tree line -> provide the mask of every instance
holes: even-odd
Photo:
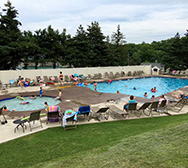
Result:
[[[111,37],[104,35],[98,22],[94,21],[84,30],[83,25],[78,26],[75,36],[72,36],[66,32],[66,28],[62,29],[62,32],[53,29],[51,25],[44,29],[40,29],[33,32],[29,31],[25,31],[21,32],[19,28],[22,24],[18,19],[18,11],[13,7],[11,2],[8,0],[4,7],[0,13],[0,52],[1,60],[0,69],[2,70],[15,69],[22,62],[26,63],[31,62],[35,62],[35,69],[37,69],[39,63],[53,62],[53,68],[56,68],[56,64],[57,62],[63,65],[67,65],[70,67],[85,67],[108,66],[138,65],[143,62],[155,62],[155,60],[166,65],[166,68],[170,67],[173,69],[188,69],[188,30],[184,37],[180,37],[178,33],[172,38],[158,42],[154,41],[150,44],[144,42],[140,44],[127,44],[125,36],[120,29],[120,25],[117,26],[117,30],[112,33]]]

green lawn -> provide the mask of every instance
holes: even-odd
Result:
[[[61,127],[48,129],[48,130],[31,135],[5,143],[0,145],[0,167],[4,168],[31,167],[60,168],[68,167],[73,168],[77,167],[82,168],[99,167],[119,167],[150,167],[175,167],[173,168],[182,167],[188,167],[188,115],[180,115],[178,116],[173,116],[154,118],[131,120],[84,125],[78,126],[78,130],[68,130],[64,131]]]

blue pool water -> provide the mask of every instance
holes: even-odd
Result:
[[[42,96],[44,97],[36,97],[36,99],[30,99],[30,97],[24,97],[24,100],[17,99],[13,98],[5,100],[1,100],[0,102],[0,106],[1,108],[4,104],[6,106],[8,110],[13,110],[13,109],[17,111],[23,111],[36,110],[40,109],[45,108],[44,102],[46,102],[50,105],[56,105],[61,102],[60,100],[56,100],[52,97],[48,97]],[[29,102],[29,104],[19,104],[24,101]]]
[[[122,94],[133,95],[139,97],[143,97],[144,93],[147,92],[148,96],[147,98],[151,98],[152,95],[156,95],[154,96],[157,97],[163,94],[170,92],[188,85],[188,80],[186,79],[169,78],[157,77],[148,77],[148,78],[128,79],[126,80],[114,81],[110,84],[105,83],[107,82],[98,83],[97,86],[97,90],[98,92],[111,93],[117,93],[118,89]],[[157,88],[157,92],[154,93],[149,90],[152,88],[153,88],[155,87]],[[87,86],[93,90],[94,90],[93,85],[94,84],[91,84]],[[137,88],[135,89],[137,90],[133,90],[133,87]],[[125,87],[126,84],[129,87]]]

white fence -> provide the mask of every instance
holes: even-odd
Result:
[[[135,71],[145,71],[143,72],[147,75],[150,75],[151,73],[151,66],[147,66],[149,65],[145,66],[125,66],[107,67],[94,67],[76,68],[58,69],[48,69],[30,70],[8,70],[0,71],[0,79],[3,84],[9,83],[9,80],[16,79],[19,77],[17,76],[23,76],[21,77],[27,78],[36,79],[36,76],[42,76],[40,77],[47,76],[59,76],[60,71],[62,71],[63,75],[67,75],[69,76],[76,73],[78,74],[82,74],[85,76],[87,76],[89,74],[93,75],[97,73],[101,73],[102,75],[106,72],[113,72],[114,74],[117,72],[121,73],[121,71],[125,72],[126,75],[129,71],[133,73]]]

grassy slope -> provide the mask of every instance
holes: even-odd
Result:
[[[153,118],[134,120],[103,123],[79,126],[77,130],[69,130],[65,131],[61,128],[54,128],[35,134],[12,141],[0,145],[0,167],[47,167],[45,168],[54,167],[81,167],[79,168],[88,167],[184,167],[188,166],[188,144],[187,146],[188,138],[188,115],[179,115],[181,116],[176,116]]]

